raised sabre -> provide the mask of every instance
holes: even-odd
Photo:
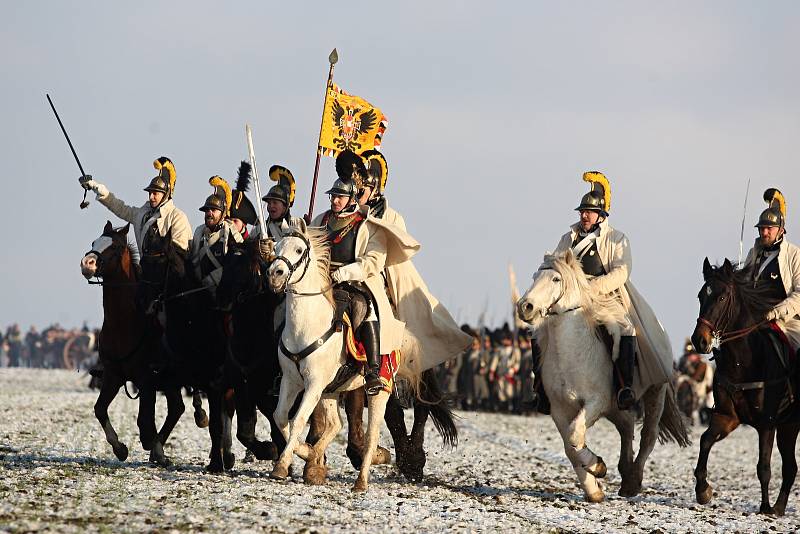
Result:
[[[76,162],[78,166],[82,176],[86,176],[75,150],[60,118],[48,93],[46,95],[47,99],[53,112],[66,139]],[[88,190],[84,188],[84,192],[83,199],[80,205],[81,210],[88,207],[89,203],[86,199]]]
[[[263,210],[263,203],[261,195],[258,175],[252,139],[252,131],[250,125],[246,123],[246,135],[248,147],[249,158],[253,174],[255,192],[257,196],[257,202],[258,208],[257,212],[261,234],[261,239],[265,239],[268,237]]]
[[[749,192],[750,179],[748,178],[745,197],[744,202],[743,214],[741,226],[739,249],[738,265],[741,266],[743,251],[743,238],[745,222],[747,205],[747,201]]]

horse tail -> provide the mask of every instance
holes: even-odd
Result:
[[[419,391],[419,399],[429,411],[435,427],[442,439],[444,445],[453,448],[457,446],[458,442],[458,430],[454,420],[458,417],[453,412],[450,405],[450,397],[442,392],[434,371],[432,369],[423,372],[421,378],[421,387]]]
[[[679,412],[675,397],[675,391],[671,383],[666,383],[664,407],[659,423],[659,441],[662,443],[673,441],[681,447],[686,447],[692,444],[689,436],[684,416]]]

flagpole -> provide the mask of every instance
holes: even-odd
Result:
[[[320,149],[320,145],[324,121],[325,105],[326,104],[329,90],[332,85],[333,74],[335,65],[338,61],[338,54],[336,48],[334,48],[328,58],[330,66],[326,85],[325,96],[323,103],[323,114],[321,119],[320,130],[316,154],[316,159],[308,211],[304,218],[307,224],[310,224],[312,218],[316,192],[318,177],[321,156]]]

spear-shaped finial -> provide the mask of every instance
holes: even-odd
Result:
[[[332,66],[338,62],[338,55],[337,50],[335,47],[330,54],[328,60],[329,58],[329,62]]]

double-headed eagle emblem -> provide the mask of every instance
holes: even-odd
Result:
[[[334,142],[340,151],[348,149],[358,153],[362,148],[362,143],[358,142],[359,136],[368,132],[375,126],[378,121],[378,117],[375,108],[370,108],[363,112],[364,107],[352,106],[342,106],[339,101],[334,101],[332,106],[333,122],[333,127],[337,133],[334,137]]]

